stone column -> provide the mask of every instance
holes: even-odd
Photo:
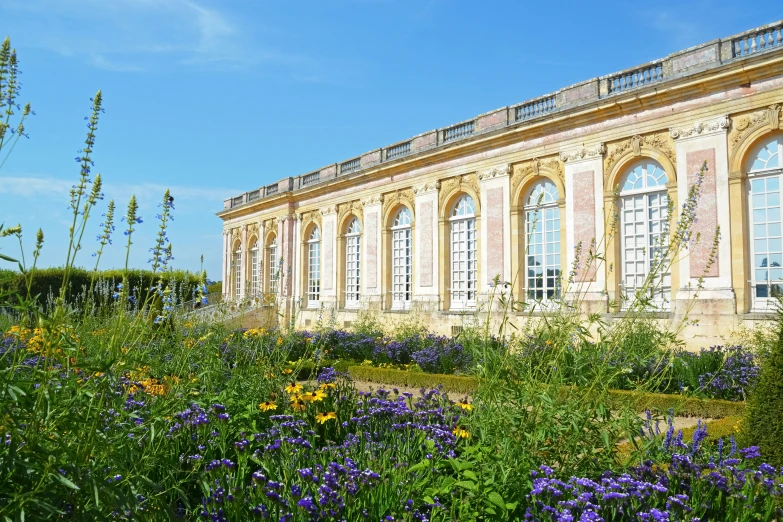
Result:
[[[436,180],[413,188],[414,194],[413,263],[413,292],[412,305],[420,309],[431,311],[437,310],[439,306],[439,282],[438,263],[439,259],[438,246],[439,242],[438,231],[438,202],[440,185]]]
[[[249,252],[247,244],[247,239],[248,233],[246,224],[241,225],[241,266],[236,268],[240,274],[240,282],[241,296],[243,299],[247,297],[247,293],[248,265],[249,267],[248,256]]]
[[[561,246],[561,255],[565,255],[566,265],[563,282],[567,298],[579,298],[583,303],[586,312],[606,312],[606,273],[610,268],[596,257],[608,258],[606,254],[611,245],[607,245],[604,218],[604,182],[603,159],[606,149],[602,142],[591,146],[561,152],[560,156],[565,165],[565,216],[561,216],[561,225],[566,227],[566,244]],[[611,269],[616,272],[618,266]]]
[[[222,230],[222,268],[221,275],[222,287],[222,291],[221,289],[223,300],[227,299],[228,293],[228,280],[227,269],[228,265],[227,261],[228,255],[228,234],[226,230]]]
[[[366,302],[373,309],[380,308],[382,299],[381,288],[381,281],[382,275],[381,271],[382,239],[382,199],[381,195],[374,195],[362,201],[363,208],[362,253],[363,257],[361,279],[361,300]]]
[[[332,205],[321,209],[322,220],[321,241],[322,270],[321,279],[322,283],[321,294],[321,303],[328,303],[332,308],[337,307],[338,300],[337,267],[337,207]]]
[[[696,204],[697,219],[692,226],[692,241],[679,262],[679,286],[673,310],[684,313],[691,300],[697,296],[696,305],[691,308],[689,314],[733,314],[736,306],[731,274],[731,232],[727,134],[729,126],[728,115],[715,119],[695,122],[691,127],[670,129],[670,136],[675,140],[677,164],[677,186],[679,202],[686,202],[691,188],[699,181],[700,170],[706,161],[707,167],[700,181],[699,198]],[[695,295],[701,277],[703,288]],[[716,246],[716,232],[720,235]]]
[[[479,256],[480,276],[478,283],[479,294],[486,300],[493,293],[497,297],[504,293],[508,295],[511,291],[511,241],[510,184],[511,164],[502,164],[479,172],[481,216],[479,235],[481,239]],[[502,284],[497,290],[493,288],[496,279]]]

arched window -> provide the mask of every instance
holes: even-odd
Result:
[[[753,266],[751,276],[752,309],[762,311],[773,307],[772,299],[783,294],[783,237],[781,231],[781,214],[780,197],[781,175],[783,175],[783,134],[767,139],[755,149],[748,162],[748,191],[750,220],[750,249]]]
[[[644,159],[633,166],[622,179],[620,194],[621,220],[621,261],[623,306],[627,308],[638,295],[647,298],[659,309],[668,309],[671,290],[671,278],[668,268],[662,268],[669,264],[663,257],[668,239],[668,199],[665,185],[669,182],[667,175],[658,162],[651,159]]]
[[[560,210],[558,206],[559,193],[555,185],[550,180],[542,180],[534,185],[525,203],[526,237],[526,295],[528,299],[543,301],[559,297],[560,289],[561,263],[560,256]]]
[[[238,245],[234,255],[235,284],[235,298],[237,301],[241,300],[242,294],[242,256],[241,245]]]
[[[268,256],[269,286],[268,291],[273,294],[276,294],[278,289],[279,272],[277,246],[276,236],[273,236],[270,241],[268,249]]]
[[[396,215],[392,224],[392,309],[409,309],[412,297],[412,244],[411,225],[412,221],[411,212],[407,207],[403,207]]]
[[[477,267],[476,234],[475,203],[469,195],[463,195],[457,201],[452,210],[450,218],[450,231],[451,247],[450,251],[451,273],[451,309],[475,308],[477,292]]]
[[[259,295],[260,291],[260,259],[258,246],[258,242],[255,240],[251,248],[251,286],[252,296],[255,297]]]
[[[307,291],[307,307],[318,306],[320,299],[320,279],[321,259],[320,240],[321,238],[319,229],[316,225],[313,229],[308,239],[308,268]]]
[[[346,307],[354,308],[359,306],[360,290],[361,248],[361,226],[358,219],[354,217],[349,224],[346,233],[346,270],[345,275]]]

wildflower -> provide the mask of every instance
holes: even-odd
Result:
[[[316,421],[321,424],[325,424],[328,420],[332,419],[336,419],[336,413],[334,412],[329,412],[325,414],[324,413],[320,413],[316,415]]]
[[[288,368],[282,370],[282,373],[286,375],[289,375],[293,373],[293,370]]]
[[[463,438],[466,439],[470,438],[470,433],[463,428],[462,428],[458,426],[452,431],[453,434],[459,438]]]
[[[333,383],[325,383],[320,385],[319,390],[324,391],[325,391],[328,389],[332,389],[336,388],[336,385]]]
[[[278,346],[282,345],[283,341],[283,338],[281,337],[279,337],[276,344],[278,345],[276,346]]]
[[[296,394],[302,390],[302,385],[301,385],[297,383],[290,383],[285,387],[285,391],[290,394]]]
[[[292,399],[291,402],[292,409],[297,412],[301,412],[305,410],[306,406],[304,402],[300,399],[295,399],[297,400]]]
[[[472,411],[474,407],[471,403],[469,403],[465,400],[456,403],[456,405],[466,411]]]
[[[264,412],[277,409],[277,405],[273,402],[269,401],[261,402],[258,406],[260,410]]]

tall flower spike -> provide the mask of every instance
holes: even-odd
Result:
[[[171,251],[172,253],[171,244],[168,240],[166,233],[168,222],[172,220],[171,212],[174,208],[173,203],[173,199],[168,188],[164,194],[162,202],[159,206],[162,207],[161,213],[156,216],[160,222],[159,229],[155,244],[150,250],[152,256],[148,262],[151,263],[153,273],[166,270],[169,262],[172,258]]]

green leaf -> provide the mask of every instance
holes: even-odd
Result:
[[[474,482],[470,481],[460,481],[455,484],[456,487],[460,487],[468,490],[473,491],[476,489],[476,485]]]
[[[497,506],[504,510],[505,510],[505,503],[501,495],[495,491],[491,491],[488,496],[488,500]]]
[[[17,260],[5,255],[1,254],[0,255],[0,259],[1,259],[8,262],[14,263],[18,263],[18,261]]]
[[[469,470],[466,470],[462,473],[465,477],[477,482],[479,481],[478,477],[477,476],[473,471]]]
[[[429,496],[425,496],[423,499],[425,503],[430,504],[434,504],[434,500],[433,498]]]
[[[64,476],[58,473],[53,474],[53,476],[57,478],[60,482],[69,488],[76,490],[80,490],[80,488],[71,481]]]

